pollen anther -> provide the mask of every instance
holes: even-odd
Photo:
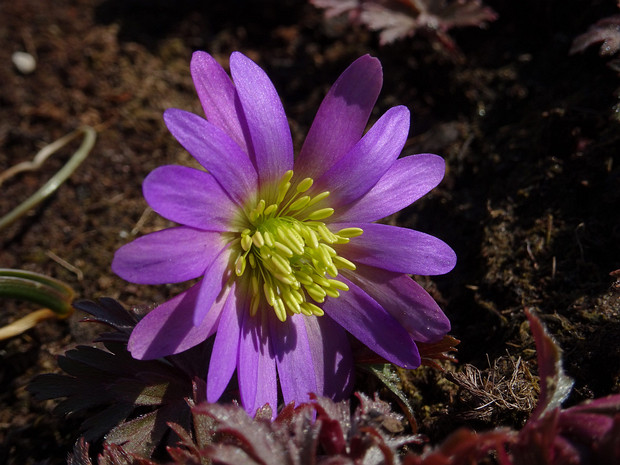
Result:
[[[284,322],[289,315],[323,316],[323,310],[313,302],[320,304],[327,298],[338,298],[341,292],[350,290],[345,283],[337,279],[340,269],[355,270],[355,264],[340,255],[333,244],[346,244],[350,239],[364,233],[360,228],[346,228],[334,233],[321,221],[334,213],[334,209],[318,203],[329,197],[329,192],[325,191],[315,195],[304,195],[314,184],[310,177],[297,182],[293,181],[293,171],[287,171],[279,181],[270,203],[269,198],[261,199],[247,210],[248,227],[241,231],[239,252],[234,265],[235,274],[240,277],[245,274],[248,262],[250,266],[250,315],[254,315],[266,305],[272,308],[277,318]],[[290,185],[297,185],[292,191]],[[319,209],[312,209],[315,204]]]

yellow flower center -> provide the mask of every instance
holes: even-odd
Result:
[[[251,295],[250,314],[255,315],[263,300],[273,309],[280,320],[285,322],[287,315],[298,314],[322,316],[324,311],[314,303],[323,303],[326,297],[338,297],[341,291],[348,291],[348,286],[337,278],[339,269],[355,270],[355,264],[340,256],[331,245],[347,243],[352,238],[362,234],[363,230],[359,228],[347,228],[334,233],[322,221],[333,214],[333,208],[312,209],[315,205],[329,196],[328,190],[315,196],[303,195],[314,184],[311,178],[304,178],[289,195],[293,171],[287,171],[278,184],[275,203],[269,204],[262,198],[247,215],[249,225],[240,234],[240,250],[235,263],[235,272],[238,277],[249,274]]]

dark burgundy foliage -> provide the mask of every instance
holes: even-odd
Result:
[[[572,464],[591,465],[620,463],[620,395],[606,397],[563,410],[560,406],[572,389],[572,380],[564,374],[561,363],[561,350],[536,316],[530,312],[526,312],[538,351],[539,376],[541,381],[541,391],[538,404],[531,417],[521,431],[498,429],[480,434],[464,429],[458,430],[445,440],[441,446],[420,456],[411,455],[406,457],[403,465],[466,465],[478,463],[492,454],[495,458],[493,463],[504,465],[567,465]]]
[[[256,419],[250,419],[243,409],[232,405],[202,404],[193,409],[194,418],[200,420],[204,418],[212,419],[211,444],[206,444],[189,439],[189,433],[180,433],[184,439],[179,448],[168,448],[176,463],[199,464],[207,458],[219,464],[240,465],[267,465],[272,464],[295,465],[401,464],[398,451],[406,443],[422,442],[420,437],[411,435],[393,435],[403,431],[402,417],[392,411],[388,404],[376,398],[373,400],[362,394],[357,394],[360,404],[351,416],[349,402],[336,403],[326,398],[314,398],[313,402],[296,407],[292,404],[286,405],[275,419],[271,422],[271,410],[267,407],[258,413]]]
[[[89,446],[84,438],[80,438],[74,446],[73,454],[70,454],[67,463],[69,465],[92,465],[97,463],[101,465],[103,464],[110,465],[154,465],[157,463],[148,459],[142,458],[129,453],[119,446],[114,444],[104,444],[104,451],[99,457],[97,461],[93,462],[89,455]]]
[[[570,50],[570,54],[584,51],[588,47],[596,43],[602,42],[600,50],[600,55],[614,55],[620,48],[620,15],[617,15],[602,19],[593,25],[584,33],[575,38]]]
[[[425,33],[436,39],[449,50],[454,50],[456,46],[446,31],[453,28],[471,26],[484,27],[487,22],[494,21],[497,17],[496,13],[490,8],[482,5],[481,0],[320,0],[309,0],[314,6],[325,9],[325,14],[328,18],[347,13],[350,22],[366,25],[371,30],[379,32],[380,43],[384,45],[406,37],[410,37],[419,32]]]
[[[599,50],[600,56],[614,56],[620,49],[620,15],[614,15],[609,17],[601,19],[590,27],[586,32],[576,37],[571,45],[570,54],[582,52],[593,44],[602,43]],[[620,59],[615,59],[609,62],[609,66],[616,71],[620,72]],[[618,5],[620,8],[620,1]]]
[[[200,353],[204,348],[198,347],[182,354],[161,360],[143,361],[134,359],[127,350],[126,346],[129,335],[138,320],[137,315],[126,310],[114,300],[105,298],[96,303],[89,301],[76,302],[75,307],[92,315],[87,321],[103,323],[114,330],[101,335],[98,340],[100,346],[77,346],[58,358],[59,366],[66,374],[44,374],[35,378],[29,386],[30,393],[40,400],[66,397],[55,409],[60,414],[88,413],[87,418],[82,424],[86,440],[92,441],[104,436],[108,444],[123,444],[124,450],[149,456],[159,444],[168,437],[170,430],[166,423],[172,421],[189,426],[190,410],[185,400],[193,396],[193,378],[204,378],[205,366],[196,366],[196,361],[204,360]]]
[[[541,381],[538,405],[521,431],[500,428],[480,434],[464,428],[456,431],[436,448],[427,447],[422,454],[405,451],[402,446],[424,443],[424,436],[408,434],[402,416],[394,412],[386,402],[357,393],[359,404],[352,414],[349,402],[336,403],[326,398],[313,397],[310,403],[285,406],[276,417],[267,404],[252,418],[237,404],[209,404],[204,401],[205,384],[194,378],[205,375],[194,363],[204,360],[205,355],[191,351],[161,360],[141,361],[132,359],[126,349],[127,338],[138,317],[110,299],[102,299],[100,303],[80,302],[77,307],[91,314],[91,320],[106,324],[115,330],[99,337],[105,349],[81,345],[58,360],[66,375],[42,375],[29,388],[40,399],[67,397],[57,407],[62,414],[83,411],[91,414],[84,423],[85,437],[78,440],[68,463],[74,465],[152,465],[158,463],[193,465],[206,464],[265,465],[272,464],[295,465],[467,465],[479,463],[496,463],[500,465],[585,465],[620,463],[620,395],[608,396],[565,409],[560,406],[570,393],[573,382],[562,370],[562,352],[536,316],[526,310],[538,352],[538,373]],[[90,458],[88,443],[108,432],[97,460]],[[451,339],[428,348],[429,355],[445,354],[456,344]],[[155,461],[153,453],[159,445],[166,445],[170,462]]]
[[[357,394],[360,404],[351,416],[348,402],[335,403],[327,398],[314,398],[313,402],[296,407],[292,404],[286,405],[272,422],[272,410],[267,405],[258,411],[254,420],[243,409],[235,405],[210,404],[204,403],[192,408],[194,422],[192,434],[177,424],[170,424],[181,439],[178,446],[167,448],[174,464],[196,465],[210,463],[237,465],[354,465],[400,464],[399,450],[404,444],[421,442],[420,436],[394,434],[403,432],[402,417],[392,411],[388,404],[376,398],[373,400],[362,394]],[[118,446],[105,444],[104,451],[98,458],[98,465],[150,465],[154,463],[137,455],[128,453]],[[82,439],[77,442],[68,463],[72,465],[93,465],[88,453],[88,444]]]

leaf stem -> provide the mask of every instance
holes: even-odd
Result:
[[[6,269],[0,269],[0,298],[10,298],[28,301],[41,305],[46,308],[35,311],[24,317],[0,329],[0,340],[17,335],[31,328],[39,321],[53,317],[60,318],[67,318],[73,311],[72,302],[75,294],[74,290],[66,284],[48,276],[24,270]]]
[[[54,192],[61,184],[65,182],[88,155],[93,148],[96,138],[96,132],[91,126],[82,126],[71,133],[66,135],[41,149],[35,157],[33,165],[37,166],[44,160],[52,154],[69,143],[81,134],[85,137],[80,147],[60,170],[46,183],[30,197],[7,214],[0,218],[0,230],[4,229],[22,216],[29,210],[37,205]],[[19,169],[11,172],[11,175],[19,171],[23,171],[23,169]]]

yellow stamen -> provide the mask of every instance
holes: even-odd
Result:
[[[263,235],[263,239],[264,239],[266,245],[270,247],[274,247],[275,243],[273,236],[269,231],[265,231]]]
[[[265,242],[263,237],[260,231],[257,230],[252,237],[252,241],[256,247],[261,248],[265,245]]]
[[[292,250],[280,242],[276,242],[272,243],[271,247],[274,247],[284,255],[289,258],[294,256],[292,255],[294,255]]]
[[[331,287],[344,291],[348,291],[349,289],[348,285],[340,281],[332,279],[329,280]]]
[[[302,193],[308,190],[313,184],[313,179],[311,178],[305,178],[297,185],[296,189],[297,193]]]
[[[247,234],[242,234],[241,239],[241,245],[244,251],[249,251],[252,245],[252,238]]]
[[[355,270],[355,264],[341,256],[331,244],[345,244],[364,232],[359,228],[345,228],[333,233],[321,220],[333,215],[334,210],[321,204],[318,209],[312,211],[312,207],[328,197],[330,192],[325,191],[313,196],[303,194],[313,186],[313,181],[310,177],[293,183],[293,171],[287,171],[267,198],[261,199],[252,207],[246,209],[248,225],[240,234],[237,258],[234,265],[235,275],[242,277],[250,268],[250,315],[256,315],[265,305],[270,306],[279,320],[285,321],[287,317],[296,314],[322,316],[324,311],[315,304],[321,304],[327,298],[338,298],[341,292],[350,290],[346,284],[336,279],[340,269]],[[291,191],[291,185],[297,186]]]
[[[363,234],[363,230],[360,228],[352,227],[350,228],[345,228],[340,230],[335,234],[338,236],[345,238],[351,238],[360,236]]]
[[[340,296],[338,290],[331,288],[325,288],[325,291],[328,297],[336,298]]]
[[[332,260],[339,268],[344,268],[353,271],[357,270],[356,269],[356,265],[352,262],[343,257],[339,256],[336,256],[332,258]]]
[[[241,276],[244,273],[246,265],[246,261],[244,255],[239,255],[235,263],[235,271],[237,276]]]
[[[307,206],[308,207],[310,207],[323,200],[329,196],[331,192],[327,191],[325,191],[317,195],[312,198]]]
[[[311,221],[314,220],[321,220],[327,218],[333,214],[335,209],[331,208],[324,208],[322,209],[316,210],[308,215],[306,219]]]
[[[294,211],[301,210],[306,207],[310,200],[311,200],[310,196],[303,196],[293,202],[288,208],[289,211]]]

